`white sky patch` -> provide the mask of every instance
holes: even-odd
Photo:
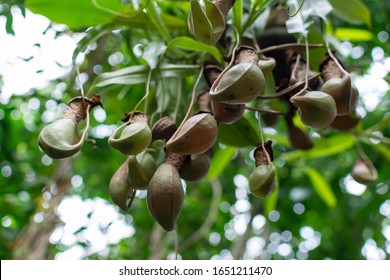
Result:
[[[17,9],[13,9],[14,20],[13,27],[15,31],[15,36],[8,35],[5,30],[5,18],[0,16],[0,74],[2,75],[3,83],[1,90],[2,96],[0,100],[1,103],[7,103],[10,97],[15,94],[17,95],[24,94],[35,88],[41,88],[48,85],[50,81],[67,74],[71,68],[72,64],[72,55],[76,45],[76,40],[68,35],[64,34],[56,38],[56,33],[54,29],[49,29],[45,32],[51,22],[45,17],[33,14],[27,10],[25,19]]]
[[[134,227],[130,225],[123,214],[118,212],[118,209],[104,199],[99,198],[83,200],[78,196],[71,196],[64,199],[57,208],[56,212],[64,224],[58,226],[50,237],[50,242],[57,244],[62,244],[66,246],[70,246],[70,248],[63,252],[58,254],[57,259],[79,259],[95,253],[105,252],[110,244],[116,244],[125,238],[128,238],[134,235],[135,231]],[[81,254],[77,243],[84,242],[88,245]],[[74,234],[82,228],[83,228],[78,234]]]
[[[359,89],[360,97],[368,111],[373,111],[377,106],[383,97],[390,88],[388,83],[383,79],[389,72],[389,69],[383,64],[379,62],[374,62],[369,69],[368,74],[358,77],[354,78],[354,85]]]

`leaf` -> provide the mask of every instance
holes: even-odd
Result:
[[[78,55],[82,52],[91,44],[97,41],[98,39],[112,30],[119,27],[115,24],[110,23],[112,24],[101,25],[103,26],[97,26],[96,28],[92,28],[86,32],[86,34],[77,44],[77,46],[73,53],[72,58],[72,59],[74,63]]]
[[[371,15],[369,10],[365,4],[360,0],[351,0],[347,1],[335,0],[328,0],[333,7],[335,15],[344,20],[350,23],[355,24],[365,24],[370,27],[372,26],[371,19]]]
[[[377,144],[379,145],[373,145],[373,147],[377,150],[385,157],[388,162],[390,162],[390,150],[389,148],[382,144]]]
[[[236,0],[233,6],[233,21],[235,26],[239,32],[240,34],[241,32],[242,26],[243,8],[243,1],[241,0]]]
[[[142,83],[146,83],[149,67],[145,65],[137,65],[128,67],[112,72],[104,73],[99,76],[96,86],[100,87],[117,84],[124,84],[129,85]],[[199,70],[199,65],[185,65],[167,64],[163,64],[158,67],[158,72],[153,71],[152,78],[182,77],[185,77],[191,75],[195,75]]]
[[[350,148],[354,145],[354,136],[347,134],[340,135],[334,136],[330,138],[323,138],[316,140],[313,148],[307,151],[303,151],[299,150],[286,153],[283,156],[284,159],[291,162],[302,158],[309,159],[315,159],[323,157],[331,156],[340,152],[346,150]]]
[[[245,147],[249,146],[256,147],[260,141],[260,136],[257,128],[255,124],[250,121],[246,115],[232,124],[219,124],[219,130],[218,139],[222,144],[237,147]]]
[[[315,190],[320,197],[328,206],[328,207],[333,208],[335,207],[337,203],[337,199],[330,186],[319,172],[314,169],[310,167],[305,166],[300,170],[304,171],[309,178]]]
[[[206,14],[204,7],[199,0],[191,0],[190,2],[191,8],[188,19],[188,24],[190,28],[190,31],[198,41],[209,43],[211,43],[211,36],[213,31],[212,26]]]
[[[196,52],[202,51],[211,54],[216,59],[220,62],[222,61],[222,56],[218,49],[216,47],[204,44],[197,41],[189,37],[186,37],[182,36],[184,37],[179,37],[174,39],[168,44],[168,48],[172,48],[175,47],[180,48],[185,50],[198,51]]]
[[[54,1],[50,0],[26,0],[26,6],[34,13],[44,15],[54,22],[66,24],[70,29],[75,29],[108,23],[112,21],[115,16],[112,13],[97,7],[92,0],[58,0]],[[98,3],[112,11],[119,13],[124,7],[119,1],[103,0],[99,0]]]
[[[374,37],[374,35],[369,31],[361,29],[349,28],[337,28],[335,31],[335,37],[336,37],[340,39],[347,40],[354,42],[371,41]]]
[[[169,41],[170,39],[170,35],[167,28],[162,20],[158,11],[156,2],[154,1],[147,1],[149,2],[146,10],[147,12],[147,14],[157,29],[163,36],[166,41]]]
[[[229,146],[223,149],[222,148],[217,151],[212,158],[209,171],[208,170],[207,178],[210,179],[214,179],[219,177],[230,162],[236,151],[236,147],[229,147]]]

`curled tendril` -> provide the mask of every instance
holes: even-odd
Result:
[[[287,10],[289,14],[290,17],[293,17],[297,15],[302,8],[303,4],[304,4],[305,0],[303,0],[300,5],[296,12],[292,14],[290,14],[290,9],[288,6]]]

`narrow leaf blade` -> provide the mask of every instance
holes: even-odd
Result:
[[[353,146],[355,142],[354,143],[354,138],[352,135],[345,134],[339,135],[328,138],[322,138],[315,141],[315,147],[307,151],[301,151],[299,150],[286,153],[282,156],[285,160],[291,162],[302,158],[311,159],[315,159],[323,157],[331,156],[340,152],[347,150]]]
[[[242,26],[243,8],[243,1],[241,0],[236,0],[234,5],[233,8],[233,21],[235,26],[239,32],[240,34],[241,32]]]
[[[168,43],[168,48],[172,48],[175,47],[180,48],[185,50],[196,51],[202,51],[211,54],[216,59],[221,62],[222,60],[222,56],[218,49],[216,47],[204,44],[197,41],[191,38],[187,37],[179,37],[170,41],[169,45]]]
[[[353,24],[365,24],[370,27],[372,26],[371,19],[371,15],[369,10],[365,4],[360,0],[351,0],[347,1],[333,0],[328,0],[333,7],[333,11],[337,16],[346,21]]]
[[[230,162],[236,151],[236,147],[229,147],[229,146],[224,149],[220,149],[216,152],[211,161],[209,172],[208,171],[207,178],[209,179],[213,179],[217,178],[221,175],[223,171]]]
[[[303,167],[302,169],[306,174],[311,182],[315,190],[320,197],[325,203],[328,207],[333,208],[337,205],[337,200],[335,195],[333,191],[328,183],[320,173],[316,170],[310,167]]]

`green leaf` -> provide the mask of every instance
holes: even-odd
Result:
[[[384,145],[383,144],[379,144],[377,145],[373,145],[373,147],[385,157],[388,162],[390,162],[390,149]]]
[[[161,18],[159,13],[157,9],[157,5],[155,1],[149,1],[147,8],[147,14],[157,29],[163,36],[166,41],[169,41],[170,39],[170,35],[162,19]]]
[[[98,87],[102,87],[115,84],[130,85],[134,84],[145,83],[147,79],[148,72],[150,68],[145,65],[137,65],[124,68],[116,71],[104,73],[99,76],[96,86]],[[158,78],[179,77],[186,77],[192,75],[194,75],[199,72],[199,65],[162,64],[158,68],[158,72],[153,71],[152,78],[154,79]]]
[[[371,15],[369,10],[365,4],[360,0],[351,0],[347,1],[335,0],[328,0],[333,7],[335,14],[342,19],[350,23],[355,24],[365,24],[371,28]]]
[[[260,137],[259,132],[255,124],[246,116],[245,116],[232,124],[219,124],[219,130],[218,139],[222,144],[231,146],[240,147],[245,147],[249,146],[256,147],[260,141]]]
[[[337,203],[337,199],[330,186],[319,172],[314,169],[306,166],[301,168],[302,171],[304,171],[310,180],[315,190],[320,197],[328,206],[328,207],[333,208],[335,207]]]
[[[220,62],[222,61],[222,56],[218,49],[216,47],[204,44],[197,41],[189,37],[179,37],[174,39],[168,44],[168,48],[171,48],[175,47],[180,48],[186,50],[196,51],[198,52],[200,51],[208,53],[212,55],[216,59]]]
[[[303,151],[299,150],[290,152],[284,154],[283,157],[286,161],[290,161],[290,162],[298,160],[302,158],[309,159],[313,159],[330,156],[337,154],[342,151],[344,151],[350,148],[354,145],[354,136],[347,134],[343,134],[341,135],[337,135],[330,138],[321,138],[316,140],[313,148],[307,151]]]
[[[212,158],[209,171],[208,170],[207,178],[210,179],[214,179],[219,177],[230,162],[236,151],[236,147],[229,147],[229,146],[223,149],[222,148],[217,151]]]
[[[112,21],[115,16],[112,12],[117,13],[121,12],[125,7],[119,3],[121,1],[101,0],[98,1],[99,5],[97,7],[92,0],[58,0],[54,1],[50,0],[26,0],[26,5],[32,12],[46,16],[52,21],[65,24],[71,29],[75,29],[108,23]],[[99,8],[101,6],[106,8],[113,12]]]
[[[374,37],[374,35],[369,31],[361,29],[349,28],[337,28],[335,31],[335,37],[336,37],[340,39],[347,40],[354,42],[371,41]]]
[[[242,26],[243,8],[243,1],[241,0],[236,0],[234,5],[233,6],[233,21],[235,26],[239,32],[240,34],[241,32]]]
[[[115,24],[110,23],[112,24],[101,25],[103,26],[97,26],[96,28],[92,28],[86,32],[86,34],[77,44],[77,46],[73,53],[72,59],[74,63],[78,55],[82,52],[91,44],[97,41],[98,39],[112,30],[119,27]]]

